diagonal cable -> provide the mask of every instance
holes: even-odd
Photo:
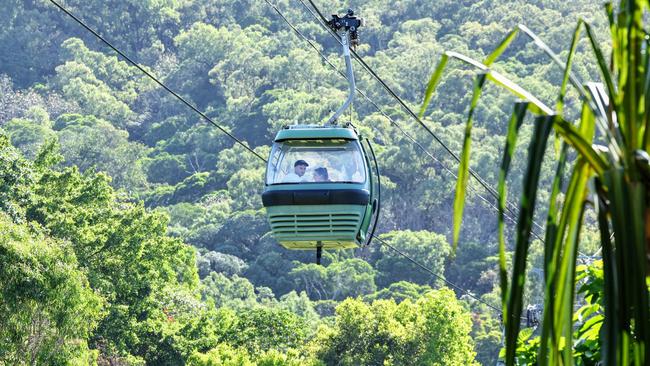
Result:
[[[148,77],[196,113],[200,115],[203,119],[217,128],[238,144],[266,163],[268,161],[252,149],[246,144],[215,122],[196,107],[170,88],[149,72],[109,42],[94,30],[87,25],[81,20],[64,7],[54,0],[48,0],[53,4],[101,41],[122,57],[133,66],[137,68]]]
[[[459,291],[463,294],[487,306],[498,313],[502,315],[502,310],[495,306],[485,301],[473,294],[469,291],[450,281],[445,278],[411,257],[406,254],[393,246],[383,239],[377,236],[373,236],[376,240],[412,263],[432,276],[442,281],[451,287]],[[520,318],[523,320],[526,320],[525,316]]]

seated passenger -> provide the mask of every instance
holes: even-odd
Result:
[[[314,170],[313,179],[314,177],[314,182],[330,182],[329,175],[327,169],[323,167],[319,167]]]
[[[297,183],[301,182],[308,166],[309,166],[307,162],[303,160],[297,160],[294,164],[294,172],[288,174],[283,178],[283,183]]]

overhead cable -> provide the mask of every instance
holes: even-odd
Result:
[[[268,161],[252,149],[246,144],[222,127],[192,104],[167,86],[157,78],[109,42],[96,31],[91,28],[67,9],[54,0],[49,1],[74,20],[84,28],[122,57],[129,63],[140,70],[144,74],[196,113],[200,115],[203,119],[217,128],[245,149],[266,163]]]
[[[459,291],[463,294],[485,305],[499,313],[502,313],[502,310],[495,306],[483,300],[470,292],[448,280],[443,276],[436,273],[435,272],[396,248],[385,240],[375,236],[374,238],[382,244],[401,256],[414,264],[432,276],[442,281],[451,287]]]

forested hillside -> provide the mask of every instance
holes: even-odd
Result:
[[[466,206],[460,244],[455,252],[450,245],[456,161],[365,72],[355,65],[358,86],[381,110],[358,95],[350,118],[364,136],[374,141],[382,176],[383,209],[377,234],[385,241],[431,270],[435,277],[377,241],[367,248],[325,252],[322,266],[314,265],[315,253],[284,250],[271,236],[261,200],[265,164],[205,121],[125,61],[46,0],[4,0],[0,22],[0,363],[129,365],[133,364],[316,365],[442,365],[495,364],[501,347],[499,306],[495,200],[474,181]],[[272,139],[282,126],[297,123],[323,123],[345,99],[348,84],[262,0],[68,0],[61,3],[123,51],[262,156],[268,154]],[[527,25],[564,57],[578,17],[593,23],[596,29],[605,29],[602,7],[592,1],[527,1],[340,0],[317,2],[325,13],[342,13],[349,7],[366,20],[357,52],[416,111],[440,53],[452,49],[482,59],[518,22]],[[476,112],[471,167],[492,186],[496,185],[512,98],[488,86]],[[443,80],[423,120],[455,153],[460,151],[474,74],[458,65]],[[553,105],[563,75],[529,40],[521,36],[494,66]],[[338,45],[298,0],[269,0],[342,71]],[[527,304],[540,304],[542,245],[538,240],[532,248]],[[574,69],[585,80],[595,79],[598,73],[580,44]],[[519,158],[511,169],[511,202],[517,201],[525,159]],[[587,224],[581,247],[587,256],[595,251],[597,235]],[[549,191],[554,168],[549,160],[542,170],[542,200]],[[522,157],[533,126],[526,122],[516,154]],[[575,94],[567,96],[568,115],[579,115]],[[399,130],[405,129],[436,158],[425,154]],[[542,224],[546,213],[540,209],[535,218]],[[509,222],[508,237],[515,227]]]

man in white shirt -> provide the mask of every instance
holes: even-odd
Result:
[[[308,166],[309,166],[307,162],[303,160],[297,160],[294,164],[294,172],[287,174],[283,180],[283,183],[297,183],[301,182]]]

